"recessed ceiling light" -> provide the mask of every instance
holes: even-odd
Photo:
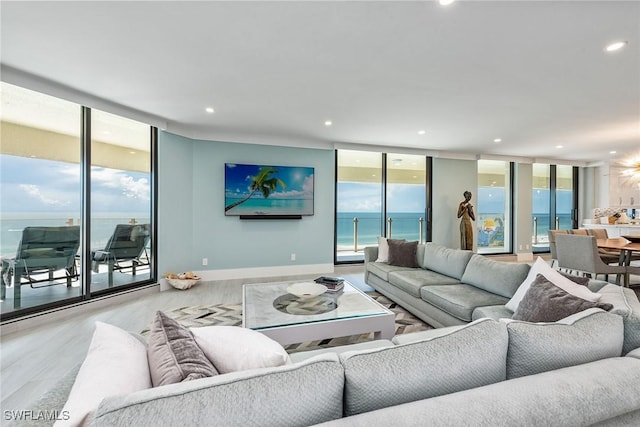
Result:
[[[452,4],[455,0],[438,0],[440,5],[445,6]]]
[[[561,149],[565,147],[562,145],[556,145],[555,148],[557,149]]]
[[[626,46],[628,42],[626,41],[617,41],[619,42],[615,42],[608,45],[607,46],[605,49],[607,52],[611,52],[619,50]]]
[[[502,139],[500,138],[496,138],[492,141],[495,143],[499,143],[502,142]]]
[[[419,135],[423,135],[426,134],[426,131],[424,130],[420,130],[417,132]]]
[[[618,152],[614,150],[613,150],[608,153],[610,154],[615,154]]]
[[[206,107],[205,110],[206,112],[211,114],[215,112],[214,108],[212,107]]]
[[[324,123],[325,126],[332,126],[332,121],[330,120],[326,120]]]

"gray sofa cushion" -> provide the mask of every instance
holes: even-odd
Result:
[[[417,298],[421,298],[420,290],[423,286],[430,285],[441,285],[460,284],[460,280],[428,270],[418,269],[413,269],[415,270],[390,272],[388,275],[388,281],[393,285]]]
[[[408,402],[445,394],[493,383],[504,380],[508,339],[505,325],[491,319],[484,319],[464,326],[446,335],[429,340],[406,344],[384,349],[349,353],[345,353],[340,356],[345,372],[345,396],[344,409],[347,416]]]
[[[503,305],[496,305],[492,306],[488,306],[478,307],[473,311],[472,316],[472,320],[477,320],[481,318],[486,318],[499,319],[504,318],[508,319],[513,316],[513,312],[507,308]]]
[[[342,417],[343,408],[344,372],[336,354],[325,354],[296,364],[238,372],[150,389],[122,396],[117,396],[105,399],[98,408],[92,425],[96,427],[105,426],[190,426],[206,425],[217,426],[271,426],[275,427],[311,425]]]
[[[412,269],[407,267],[403,267],[391,265],[386,263],[372,262],[367,264],[366,268],[367,268],[369,272],[377,276],[386,281],[389,281],[389,273],[396,271],[411,271]]]
[[[496,261],[483,256],[474,254],[468,264],[461,279],[462,282],[508,298],[512,297],[518,288],[526,278],[530,269],[529,264],[519,263],[513,263]]]
[[[515,378],[589,362],[610,357],[616,357],[621,355],[623,342],[623,324],[620,316],[605,312],[600,309],[592,308],[568,317],[556,323],[533,323],[511,320],[505,321],[509,334],[509,349],[507,363],[507,378]]]
[[[424,268],[458,279],[462,277],[468,262],[473,254],[471,251],[465,251],[457,249],[453,249],[430,242],[425,244],[424,257]]]
[[[472,314],[475,308],[481,306],[504,305],[508,300],[508,298],[488,292],[470,285],[464,284],[457,285],[427,286],[421,288],[421,299],[431,304],[441,310],[455,317],[467,322],[472,321]]]
[[[322,424],[322,426],[366,427],[383,426],[419,427],[430,426],[487,426],[494,427],[585,426],[590,425],[639,426],[640,395],[637,391],[640,383],[640,361],[632,358],[612,358],[523,378],[519,378],[461,392],[400,405]],[[598,424],[613,418],[624,422]],[[630,417],[615,418],[629,413]]]

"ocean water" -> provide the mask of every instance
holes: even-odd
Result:
[[[357,229],[358,250],[370,245],[377,245],[377,237],[383,235],[380,213],[342,212],[337,214],[337,246],[339,250],[354,250],[354,218],[358,218]],[[504,215],[500,213],[478,213],[475,223],[477,231],[477,242],[480,247],[499,247],[504,246]],[[424,213],[389,213],[388,217],[392,217],[392,237],[411,241],[419,239],[419,218],[424,218]],[[533,217],[537,217],[537,237],[532,227],[532,243],[536,242],[543,243],[548,241],[549,215],[537,213],[532,215],[532,224]],[[571,214],[559,214],[559,229],[566,229],[571,228]],[[423,225],[423,241],[426,234],[426,221]]]
[[[251,198],[226,212],[227,215],[267,214],[286,215],[294,214],[301,215],[312,215],[314,211],[313,199],[285,199],[263,198]],[[225,207],[242,199],[226,197],[225,200]]]
[[[79,225],[78,213],[21,213],[17,214],[11,213],[3,213],[0,224],[0,255],[3,257],[12,257],[16,255],[18,245],[21,239],[23,229],[28,226],[61,226],[70,225],[71,220],[74,225]],[[129,224],[131,219],[135,219],[137,223],[141,224],[150,222],[149,216],[145,216],[138,213],[117,212],[119,213],[106,214],[92,218],[91,243],[91,248],[103,248],[109,238],[112,234],[117,224]]]
[[[358,248],[360,249],[366,246],[377,244],[377,237],[383,235],[383,231],[381,227],[381,214],[377,213],[349,212],[351,213],[341,212],[337,214],[337,245],[339,249],[352,250],[354,246],[354,218],[358,219],[357,227],[358,233]],[[392,218],[391,238],[411,240],[420,240],[420,231],[419,218],[424,218],[424,213],[388,213],[388,217]],[[423,236],[426,235],[426,220],[423,224]]]

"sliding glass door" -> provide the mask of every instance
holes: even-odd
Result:
[[[502,253],[511,253],[511,194],[512,166],[511,162],[492,160],[478,160],[478,168],[477,227],[478,239],[477,250],[479,254]]]
[[[548,231],[555,229],[566,229],[577,228],[576,214],[577,210],[577,168],[569,165],[561,165],[539,164],[535,163],[533,167],[533,191],[532,195],[533,215],[532,247],[534,253],[545,252],[549,251]]]
[[[363,250],[364,246],[377,245],[377,237],[383,235],[383,197],[382,186],[383,180],[382,153],[345,150],[338,150],[336,154],[336,237],[336,262],[347,262],[360,261],[364,259]]]
[[[336,155],[336,234],[335,259],[336,263],[357,262],[364,260],[363,247],[377,245],[377,238],[381,236],[422,242],[426,241],[428,234],[427,207],[427,157],[419,155],[394,154],[347,150],[337,150]]]
[[[2,304],[2,314],[27,309],[44,304],[78,298],[81,294],[80,280],[81,268],[79,249],[81,234],[77,220],[81,215],[81,106],[73,103],[2,82],[0,86],[1,110],[0,181],[1,223],[0,250],[2,258]]]
[[[426,179],[426,156],[399,154],[386,154],[386,208],[387,212],[386,231],[387,237],[412,241],[424,242],[426,234],[426,191],[425,187]]]
[[[0,82],[0,96],[2,100],[0,160],[0,213],[1,219],[0,252],[2,257],[1,316],[3,320],[90,298],[94,294],[153,281],[155,277],[150,267],[153,205],[151,195],[152,147],[154,143],[151,126],[12,85]]]
[[[94,109],[91,112],[91,226],[92,269],[91,280],[91,291],[95,292],[109,288],[127,285],[150,279],[151,173],[151,150],[150,127],[142,123]]]

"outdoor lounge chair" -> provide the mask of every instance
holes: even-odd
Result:
[[[14,307],[19,309],[21,296],[21,285],[28,284],[34,289],[36,283],[48,282],[46,286],[58,284],[60,279],[64,279],[69,288],[73,279],[78,279],[78,274],[75,262],[80,243],[80,226],[62,226],[54,227],[30,226],[24,228],[15,258],[2,259],[1,272],[1,296],[4,301],[6,294],[6,288],[13,284],[14,290]],[[44,278],[35,276],[44,273],[49,274]],[[63,271],[63,275],[55,276],[58,271]]]
[[[124,224],[118,224],[115,229],[112,235],[107,242],[104,249],[92,251],[92,270],[97,273],[100,264],[107,264],[108,268],[108,284],[111,288],[113,284],[113,272],[118,270],[131,269],[134,276],[136,273],[136,268],[140,266],[149,264],[148,255],[146,252],[146,247],[150,239],[150,229],[149,224],[138,224],[134,225]]]

